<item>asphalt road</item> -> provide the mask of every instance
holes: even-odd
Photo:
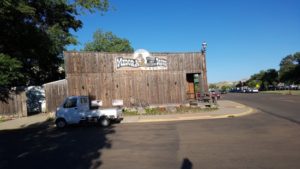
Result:
[[[287,110],[283,109],[285,113],[273,111],[274,104],[267,105],[250,99],[250,97],[265,97],[260,95],[254,96],[230,95],[225,96],[226,98],[239,101],[269,111],[269,113],[259,110],[254,114],[242,117],[234,118],[207,120],[185,121],[174,122],[135,124],[120,124],[104,129],[97,126],[84,126],[70,127],[62,131],[57,130],[47,123],[37,124],[38,128],[30,128],[15,130],[0,131],[0,168],[6,169],[13,168],[52,168],[58,169],[63,168],[82,169],[93,168],[113,169],[117,168],[132,169],[150,169],[154,168],[179,169],[255,169],[300,169],[300,125],[295,121],[299,117],[292,113],[297,113],[296,107]],[[298,98],[292,98],[283,96],[287,103],[297,104]],[[266,96],[270,99],[274,96]]]
[[[236,101],[247,105],[252,107],[279,118],[285,119],[295,123],[300,124],[300,96],[292,95],[280,95],[276,94],[246,93],[230,93],[222,96],[225,99]]]

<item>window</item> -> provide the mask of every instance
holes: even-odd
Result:
[[[77,99],[78,98],[71,98],[67,99],[64,105],[64,108],[72,108],[76,107]]]
[[[86,98],[80,98],[80,103],[83,104],[87,104],[88,103],[88,99]]]

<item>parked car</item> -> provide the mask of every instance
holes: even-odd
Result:
[[[254,88],[248,88],[246,92],[249,93],[258,93],[258,89]]]
[[[254,88],[253,90],[252,88],[252,93],[258,93],[259,91],[259,90]]]
[[[221,94],[227,94],[227,90],[221,90]]]
[[[298,90],[298,86],[296,85],[290,85],[289,88],[291,90]]]
[[[88,96],[71,96],[66,98],[62,104],[57,109],[55,116],[55,122],[57,127],[59,128],[63,128],[70,124],[77,124],[85,122],[97,122],[101,124],[103,126],[109,126],[113,121],[120,122],[123,118],[122,110],[120,107],[108,108],[99,108],[99,106],[94,106],[96,107],[91,106],[92,104]]]
[[[222,98],[221,97],[221,93],[217,90],[212,90],[211,92],[210,90],[211,97],[216,97],[218,99]]]

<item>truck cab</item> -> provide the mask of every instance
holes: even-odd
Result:
[[[107,126],[113,121],[121,121],[122,119],[122,109],[118,107],[112,108],[103,108],[95,107],[97,108],[90,106],[92,105],[90,100],[88,96],[71,96],[66,98],[62,104],[58,107],[55,115],[56,119],[55,122],[57,127],[60,128],[64,128],[66,125],[71,124],[78,124],[84,122],[98,122],[103,126]]]

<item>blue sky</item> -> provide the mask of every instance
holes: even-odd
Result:
[[[281,59],[287,55],[300,51],[300,0],[209,0],[205,1],[199,0],[128,0],[110,0],[111,4],[115,9],[108,12],[103,15],[99,13],[81,15],[78,18],[83,21],[83,28],[73,34],[77,37],[80,44],[73,46],[67,46],[68,50],[76,49],[78,50],[82,49],[85,43],[91,41],[93,33],[98,29],[106,31],[111,31],[118,36],[129,40],[134,49],[138,49],[142,48],[152,52],[187,52],[200,51],[202,42],[206,41],[208,45],[207,52],[208,81],[211,83],[222,81],[235,81],[250,77],[254,73],[271,68],[278,69]]]

